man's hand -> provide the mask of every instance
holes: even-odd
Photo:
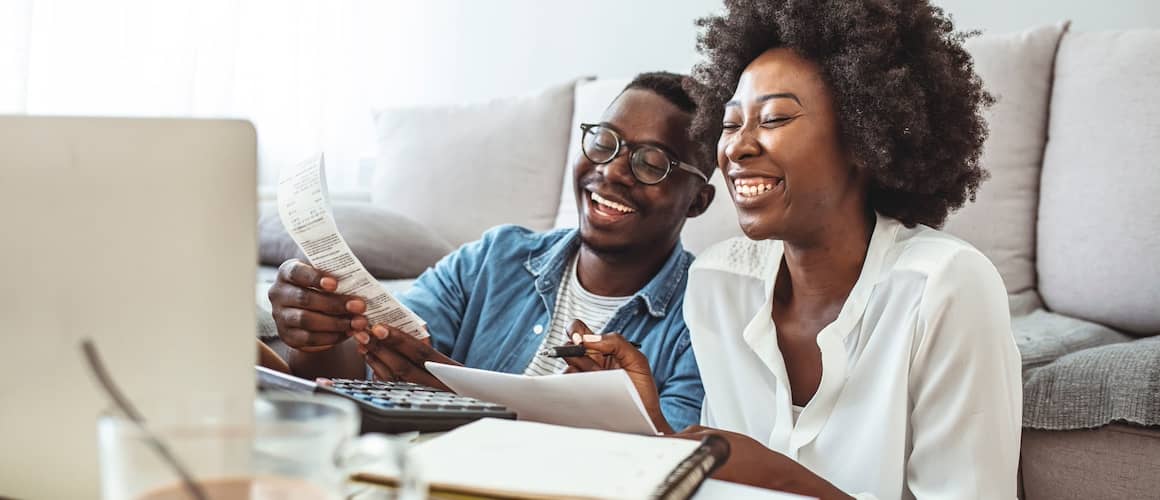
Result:
[[[784,455],[768,448],[763,444],[743,434],[698,426],[691,426],[673,437],[702,441],[709,433],[724,437],[730,446],[730,454],[724,465],[715,471],[712,477],[716,479],[805,495],[825,499],[848,499],[852,498],[804,466]]]
[[[366,309],[365,302],[360,298],[335,294],[337,280],[301,261],[292,258],[280,266],[276,281],[269,290],[268,295],[272,305],[272,314],[280,337],[288,346],[306,352],[316,352],[328,350],[355,333],[366,330],[370,325],[363,315]]]
[[[375,325],[371,332],[372,336],[366,337],[361,333],[355,337],[359,341],[358,350],[364,355],[376,378],[381,380],[410,382],[447,391],[452,390],[426,370],[425,363],[429,361],[439,363],[461,366],[461,364],[437,351],[431,345],[429,339],[419,340],[402,331],[386,325]]]
[[[596,336],[581,320],[574,320],[569,329],[573,344],[582,345],[594,352],[585,357],[574,357],[564,358],[569,367],[566,373],[596,371],[612,369],[623,369],[628,374],[657,430],[665,434],[671,434],[673,430],[664,417],[660,409],[659,394],[647,358],[635,347],[620,335],[615,333]]]

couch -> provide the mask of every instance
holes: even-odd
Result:
[[[952,216],[944,229],[978,246],[997,266],[1009,291],[1013,329],[1023,357],[1025,387],[1020,496],[1029,499],[1100,498],[1160,498],[1160,335],[1160,251],[1160,205],[1155,200],[1160,172],[1160,31],[1076,33],[1065,22],[1017,33],[976,37],[967,42],[985,86],[999,101],[986,112],[990,130],[982,161],[991,174],[974,202]],[[406,227],[403,235],[364,234],[349,240],[357,255],[387,269],[377,274],[390,289],[403,290],[415,275],[451,248],[476,239],[487,227],[511,222],[537,229],[574,226],[577,218],[568,166],[577,153],[578,123],[598,119],[604,107],[626,83],[625,79],[579,79],[532,95],[454,107],[380,110],[375,116],[381,148],[366,201],[337,205],[340,229],[387,220],[386,227]],[[694,254],[714,242],[740,234],[728,196],[719,196],[707,213],[687,223],[682,240]],[[279,240],[285,248],[285,238],[268,206],[262,238],[264,264],[275,264],[294,250],[266,252]],[[260,304],[275,270],[264,267],[256,290]],[[726,192],[719,172],[712,179],[720,194]],[[272,329],[267,320],[259,333],[271,339]]]

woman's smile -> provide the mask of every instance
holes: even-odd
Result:
[[[744,175],[744,176],[731,177],[733,201],[738,208],[746,209],[762,205],[774,198],[782,195],[785,190],[785,179],[781,177]]]

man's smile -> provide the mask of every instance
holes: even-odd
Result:
[[[615,223],[638,214],[637,209],[621,197],[610,194],[599,194],[593,186],[584,189],[584,195],[586,199],[586,217],[591,223],[600,224]]]
[[[599,206],[597,207],[602,209],[609,208],[617,212],[625,214],[636,212],[636,210],[625,204],[614,201],[604,197],[594,192],[590,192],[591,200]]]

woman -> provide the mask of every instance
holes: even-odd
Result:
[[[728,0],[726,14],[703,20],[699,47],[707,59],[696,70],[700,111],[693,132],[713,144],[746,237],[723,242],[699,255],[691,272],[683,308],[706,391],[701,424],[720,430],[688,429],[681,436],[696,438],[706,431],[725,434],[733,452],[717,478],[826,498],[1015,498],[1021,415],[1020,359],[1012,337],[1004,285],[994,267],[976,248],[934,229],[974,194],[985,173],[977,163],[986,131],[979,109],[990,102],[948,18],[925,0]],[[617,337],[578,338],[629,371],[647,406],[658,401],[642,356]],[[573,360],[575,370],[598,369],[593,359]]]

